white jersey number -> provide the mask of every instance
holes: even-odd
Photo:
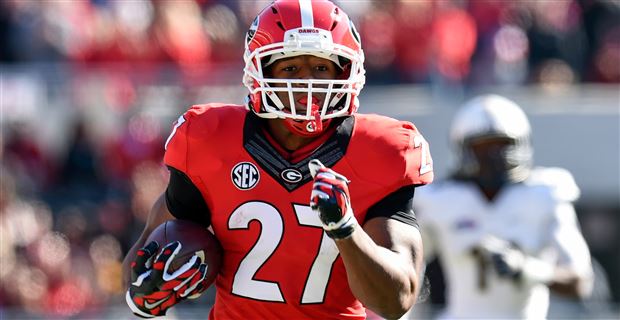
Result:
[[[421,148],[420,152],[421,156],[419,174],[422,175],[433,170],[432,160],[428,156],[428,150],[429,146],[426,140],[422,136],[418,135],[413,138],[414,148]]]
[[[267,203],[254,201],[245,203],[236,209],[229,218],[228,225],[229,229],[248,229],[251,221],[256,220],[261,224],[261,232],[256,242],[250,251],[241,262],[233,280],[232,293],[241,296],[258,300],[280,302],[285,302],[278,283],[258,280],[253,279],[255,275],[277,248],[282,238],[284,229],[282,217],[277,208]],[[338,250],[333,240],[324,233],[319,248],[306,280],[301,304],[322,303],[324,298],[331,269],[338,255]],[[309,206],[301,205],[294,205],[295,214],[300,225],[321,228],[321,223],[317,214],[312,211]]]
[[[273,282],[262,281],[253,279],[254,275],[276,249],[281,239],[283,232],[283,221],[277,209],[268,204],[260,202],[248,202],[236,209],[229,218],[228,225],[229,229],[248,229],[251,221],[256,220],[261,223],[261,233],[256,243],[240,264],[233,281],[232,293],[238,295],[260,300],[284,302],[282,294],[278,284]]]
[[[165,149],[167,149],[168,145],[172,139],[176,132],[179,127],[186,121],[182,114],[178,119],[174,125],[173,129],[171,133],[167,139],[165,143]]]

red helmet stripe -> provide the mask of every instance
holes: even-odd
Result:
[[[313,11],[312,2],[311,0],[299,0],[299,4],[301,16],[301,27],[314,27]]]

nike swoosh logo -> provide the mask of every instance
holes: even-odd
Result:
[[[153,309],[157,307],[169,299],[169,297],[165,297],[165,298],[159,300],[154,303],[149,303],[146,299],[144,302],[144,306],[148,309]]]

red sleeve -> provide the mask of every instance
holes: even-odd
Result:
[[[352,138],[347,151],[347,160],[358,177],[371,183],[384,186],[390,192],[396,191],[402,187],[412,185],[423,185],[431,183],[433,179],[432,161],[428,144],[422,135],[412,123],[378,115],[361,115],[356,115],[356,121]]]
[[[167,166],[173,167],[191,176],[192,172],[189,172],[192,166],[190,157],[196,158],[200,158],[201,154],[197,149],[204,148],[213,139],[213,134],[218,127],[219,119],[219,113],[216,111],[218,104],[194,105],[176,120],[165,145],[166,151],[164,157],[164,161]],[[190,146],[194,146],[194,150],[190,152]]]

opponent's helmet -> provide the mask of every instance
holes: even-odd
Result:
[[[502,161],[503,172],[495,172],[485,179],[494,181],[485,181],[492,187],[498,187],[507,181],[517,182],[525,179],[529,173],[532,163],[533,154],[530,141],[531,128],[526,115],[516,103],[504,97],[497,95],[483,95],[472,99],[465,103],[456,114],[451,126],[450,139],[456,150],[457,158],[460,167],[458,174],[463,177],[472,178],[479,178],[481,165],[489,165],[480,163],[472,151],[471,144],[474,142],[492,138],[507,138],[512,142],[495,161]]]
[[[362,50],[359,36],[352,22],[345,12],[328,0],[276,0],[258,15],[247,32],[244,58],[245,62],[243,83],[250,91],[245,105],[261,118],[281,118],[307,122],[306,132],[311,133],[317,130],[323,120],[352,114],[358,107],[358,96],[365,82],[364,55]],[[312,55],[331,60],[343,71],[341,78],[332,80],[310,79],[281,79],[265,78],[264,69],[278,59],[291,57],[299,55]],[[296,111],[293,93],[307,93],[307,104],[305,112]],[[322,106],[313,105],[312,93],[321,93],[326,95]],[[288,92],[288,99],[280,99],[275,92]]]

